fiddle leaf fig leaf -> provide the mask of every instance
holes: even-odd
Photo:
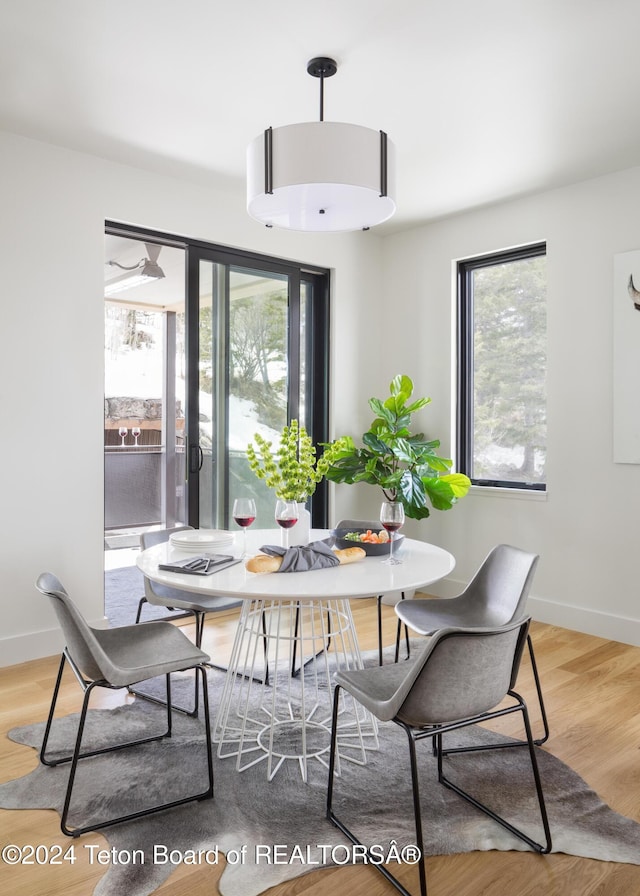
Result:
[[[411,464],[415,462],[416,456],[411,444],[407,439],[399,438],[395,440],[393,448],[393,453],[398,460]]]
[[[394,424],[394,415],[393,411],[386,407],[384,403],[379,399],[373,398],[368,401],[370,406],[375,415],[385,421],[390,428],[392,428]]]
[[[372,432],[363,434],[363,441],[366,447],[371,451],[377,454],[387,454],[391,453],[390,450],[385,442]]]
[[[446,481],[451,488],[456,499],[463,497],[467,494],[471,485],[471,481],[465,474],[455,473],[441,477],[441,479]]]
[[[405,470],[402,474],[399,483],[399,488],[405,505],[415,509],[425,505],[425,490],[424,485],[420,477],[410,470]]]
[[[425,489],[434,508],[438,510],[447,510],[451,508],[455,500],[455,496],[451,485],[445,481],[444,477],[430,477],[422,480]]]
[[[404,408],[406,414],[412,414],[431,403],[431,398],[422,398],[409,405]]]
[[[438,457],[434,454],[429,454],[424,457],[425,465],[429,467],[432,471],[446,473],[451,469],[452,464],[452,460]]]
[[[401,398],[403,405],[406,401],[411,395],[413,391],[413,382],[407,375],[398,375],[390,382],[390,393],[392,396]]]

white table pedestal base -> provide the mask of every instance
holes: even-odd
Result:
[[[313,760],[328,768],[333,694],[332,675],[338,669],[362,669],[362,661],[355,634],[349,600],[278,600],[245,601],[235,638],[229,667],[214,730],[218,758],[236,758],[237,771],[242,771],[260,762],[266,762],[267,777],[270,781],[287,760],[298,764],[303,781],[307,782],[309,763]],[[346,693],[339,711],[338,740],[341,761],[366,762],[366,749],[378,749],[376,720]]]

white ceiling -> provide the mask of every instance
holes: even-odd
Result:
[[[325,84],[325,119],[349,122],[387,131],[397,150],[398,212],[381,230],[388,231],[506,198],[573,182],[640,164],[640,0],[307,0],[2,0],[0,7],[0,128],[108,158],[216,186],[221,177],[244,181],[246,145],[266,127],[319,118],[319,82],[306,73],[306,61],[317,55],[334,56],[339,72]]]

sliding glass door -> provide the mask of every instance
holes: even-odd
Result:
[[[327,346],[326,280],[319,275],[273,260],[231,257],[223,252],[194,248],[189,251],[187,356],[189,360],[188,437],[188,493],[189,523],[204,528],[229,528],[234,498],[242,496],[255,497],[258,510],[257,526],[273,525],[274,496],[248,467],[246,447],[258,432],[277,447],[278,435],[289,419],[298,418],[319,440],[326,439],[326,360],[324,351],[315,366],[314,319],[324,332],[322,343]],[[326,498],[321,489],[315,504],[315,521],[324,522]],[[317,401],[323,410],[313,410]]]

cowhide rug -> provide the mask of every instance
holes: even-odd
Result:
[[[181,861],[190,861],[191,851],[209,850],[200,862],[215,862],[216,850],[229,859],[219,884],[222,896],[256,896],[272,886],[327,864],[345,862],[345,849],[332,850],[347,841],[325,818],[327,771],[319,764],[312,765],[308,783],[303,783],[296,763],[289,763],[269,783],[263,761],[239,774],[232,759],[214,759],[215,798],[102,830],[109,843],[126,860],[109,865],[93,896],[144,896],[153,892]],[[172,738],[148,745],[81,761],[70,822],[131,810],[195,790],[205,775],[202,721],[176,714]],[[400,847],[414,842],[406,737],[393,723],[380,726],[380,750],[372,753],[365,768],[344,762],[333,800],[336,813],[366,842],[388,849],[393,840]],[[613,862],[640,864],[640,825],[608,808],[580,777],[545,749],[540,749],[539,760],[553,838],[553,851]],[[454,854],[476,850],[527,850],[526,845],[438,783],[429,740],[419,744],[426,855]],[[541,842],[543,837],[526,749],[509,749],[448,757],[448,775]],[[164,710],[138,698],[127,706],[89,712],[85,745],[130,738],[151,728],[163,730]],[[50,768],[40,765],[25,777],[0,785],[0,806],[7,809],[38,808],[62,809],[69,765]],[[52,747],[68,751],[75,738],[77,714],[56,720]],[[38,750],[45,723],[13,729],[10,738]],[[458,741],[486,742],[496,735],[476,727],[458,735]],[[213,712],[223,683],[223,674],[212,670],[209,674]],[[191,679],[182,683],[182,690],[191,692]]]

